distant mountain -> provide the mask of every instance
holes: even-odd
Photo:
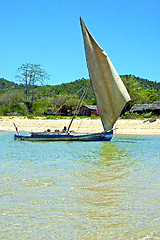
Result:
[[[160,82],[156,83],[158,82],[148,81],[150,80],[140,78],[133,75],[122,75],[121,77],[124,83],[128,90],[128,91],[130,90],[130,86],[133,86],[135,92],[137,91],[136,86],[138,86],[143,89],[153,89],[160,97]],[[85,86],[86,86],[86,84],[89,80],[84,79],[80,79],[73,82],[67,83],[63,84],[65,83],[59,84],[61,85],[52,86],[52,91],[53,91],[58,94],[63,94],[61,93],[66,92],[72,94],[72,95],[76,93],[80,99],[80,95],[81,96]],[[94,98],[93,90],[91,85],[88,89],[86,94],[85,99],[90,100],[93,98]]]
[[[86,79],[81,78],[83,79],[76,80],[73,82],[67,83],[63,83],[59,85],[51,86],[52,85],[39,86],[35,86],[35,90],[37,95],[37,97],[41,98],[44,97],[48,97],[52,96],[56,94],[61,94],[65,93],[73,95],[77,95],[79,99],[85,87],[87,82],[90,80]],[[134,91],[136,92],[137,90],[135,86],[133,85],[137,86],[137,85],[144,89],[153,89],[160,97],[160,82],[148,81],[150,80],[140,78],[133,75],[122,75],[121,77],[126,86],[126,87],[131,85],[134,87]],[[3,78],[0,78],[0,93],[3,93],[9,91],[13,91],[18,89],[20,90],[25,89],[25,88],[24,84],[17,84],[13,82],[7,80]],[[89,102],[94,99],[94,95],[93,93],[92,86],[90,86],[87,91],[85,98],[86,102]],[[129,91],[129,87],[128,88]]]
[[[141,87],[143,87],[157,90],[157,91],[159,94],[160,96],[160,82],[157,83],[156,81],[152,81],[145,79],[144,79],[137,77],[134,76],[139,83],[140,83]]]
[[[86,86],[89,81],[88,79],[78,79],[80,80],[76,80],[73,82],[67,83],[65,84],[63,83],[59,85],[53,86],[53,91],[55,91],[55,93],[62,94],[64,92],[68,93],[72,95],[76,94],[79,98],[80,98]],[[90,84],[88,88],[85,96],[84,99],[87,99],[89,102],[93,97],[94,99],[93,89],[92,91],[92,87]]]
[[[0,93],[4,93],[4,92],[13,90],[17,89],[21,89],[25,87],[24,86],[23,84],[17,84],[13,82],[7,80],[3,78],[0,78]]]

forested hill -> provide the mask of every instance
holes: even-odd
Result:
[[[158,99],[160,96],[160,81],[159,83],[151,81],[130,75],[123,75],[121,77],[132,98],[132,104],[136,103],[151,102]],[[76,95],[79,99],[83,91],[88,80],[84,79],[79,79],[81,80],[76,80],[73,82],[67,83],[63,83],[59,85],[51,86],[52,85],[39,86],[35,86],[35,92],[38,98],[42,98],[51,97],[54,95],[61,95],[65,94]],[[8,91],[21,90],[26,88],[23,84],[17,84],[13,82],[0,78],[0,93],[5,93]],[[85,100],[86,104],[95,104],[94,96],[91,85],[86,93]]]
[[[3,78],[0,78],[0,93],[5,93],[3,92],[10,91],[16,89],[23,89],[24,87],[24,85],[22,84],[17,84],[13,82],[7,80]]]
[[[137,90],[136,88],[136,84],[140,86],[143,89],[152,89],[160,95],[160,81],[159,83],[152,81],[150,81],[146,79],[144,79],[130,75],[122,75],[121,77],[123,81],[126,86],[126,88],[129,84],[134,86],[135,84],[135,91]],[[63,83],[59,85],[54,86],[53,89],[57,92],[61,93],[65,91],[68,92],[72,93],[72,94],[76,92],[82,88],[82,87],[87,84],[85,83],[89,80],[84,79],[78,80],[77,80],[73,82],[69,83]]]

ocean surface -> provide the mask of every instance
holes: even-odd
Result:
[[[10,240],[11,239],[18,240],[56,239],[70,240],[74,239],[95,240],[102,239],[107,240],[156,239],[160,239],[160,136],[114,136],[111,142],[54,142],[36,143],[13,141],[13,132],[0,132],[0,239]]]

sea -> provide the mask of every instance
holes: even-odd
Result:
[[[40,239],[49,240],[51,239],[56,240],[60,239],[67,240],[93,240],[126,240],[139,239],[143,240],[154,239],[160,239],[160,136],[119,135],[115,135],[110,142],[33,142],[13,141],[14,132],[1,132],[0,133],[0,239],[11,240],[36,240]]]

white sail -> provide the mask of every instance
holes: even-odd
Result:
[[[111,62],[109,58],[102,48],[99,46],[90,33],[80,17],[81,26],[83,35],[85,50],[86,57],[89,73],[96,99],[99,112],[103,126],[105,131],[112,129],[114,124],[120,115],[122,110],[126,104],[128,102],[131,100],[129,95],[120,77]]]

